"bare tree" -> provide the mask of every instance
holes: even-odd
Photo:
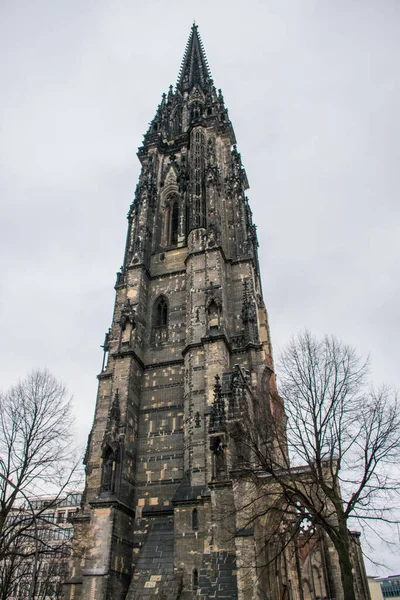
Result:
[[[62,587],[68,573],[68,561],[71,549],[70,545],[64,544],[58,544],[52,548],[40,547],[39,560],[36,565],[35,577],[33,580],[33,571],[34,565],[33,556],[19,552],[9,555],[7,559],[0,562],[0,600],[5,600],[30,597],[30,590],[32,589],[32,597],[38,600],[45,600],[49,598],[56,600],[62,597]],[[32,588],[32,581],[35,583]]]
[[[307,521],[312,531],[316,528],[331,540],[337,552],[345,600],[356,600],[352,569],[353,539],[349,530],[351,523],[398,522],[395,510],[398,505],[399,485],[397,466],[400,458],[400,414],[396,396],[389,388],[383,387],[376,391],[369,387],[367,361],[362,360],[353,349],[332,337],[326,336],[320,340],[305,331],[292,340],[283,352],[278,370],[280,395],[284,403],[286,416],[269,415],[268,428],[258,415],[256,428],[252,417],[248,419],[248,427],[244,439],[250,450],[248,468],[257,479],[259,507],[272,513],[276,523],[275,535],[284,529],[286,538],[293,539]],[[281,508],[261,501],[265,493],[282,497]],[[267,443],[259,444],[263,435],[262,430],[268,431]],[[282,528],[282,519],[291,525]]]
[[[0,561],[0,600],[7,600],[10,598],[16,598],[22,581],[27,577],[31,570],[29,562],[22,559],[16,552],[15,554],[9,555],[7,559]]]
[[[2,567],[2,580],[13,585],[16,574],[25,574],[27,561],[34,565],[31,590],[33,594],[40,557],[60,551],[41,534],[49,526],[44,513],[49,507],[33,500],[44,493],[53,495],[52,503],[56,506],[59,497],[77,488],[81,475],[77,468],[78,462],[73,440],[74,431],[71,404],[65,386],[47,371],[34,371],[6,392],[0,395],[0,559]]]

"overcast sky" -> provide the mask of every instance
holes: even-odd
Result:
[[[292,334],[305,327],[316,333],[333,333],[371,358],[373,380],[399,386],[399,222],[400,55],[399,51],[400,7],[398,0],[201,1],[69,0],[1,0],[0,5],[0,166],[1,230],[0,360],[2,388],[35,367],[47,367],[66,382],[75,400],[79,438],[84,444],[92,422],[104,334],[110,325],[113,307],[115,275],[122,262],[127,222],[125,218],[140,172],[136,152],[163,92],[175,83],[192,22],[196,18],[216,86],[222,89],[250,183],[249,197],[258,231],[264,292],[276,356]],[[386,558],[388,572],[400,572],[399,553],[374,555]]]

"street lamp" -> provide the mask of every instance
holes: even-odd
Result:
[[[35,588],[38,559],[38,533],[37,520],[35,512],[31,503],[29,499],[23,491],[4,475],[5,474],[0,473],[0,477],[9,485],[22,495],[26,501],[31,511],[33,519],[34,524],[35,540],[35,549],[33,569],[32,576],[29,589],[29,600],[33,600]]]

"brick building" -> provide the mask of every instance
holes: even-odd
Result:
[[[301,564],[282,554],[279,567],[260,577],[257,568],[257,547],[254,529],[239,523],[243,518],[232,510],[241,494],[252,494],[251,485],[235,479],[240,461],[240,448],[242,399],[262,399],[253,418],[281,420],[284,435],[284,406],[275,391],[272,353],[267,315],[263,300],[257,252],[258,241],[246,192],[248,183],[222,93],[214,87],[197,27],[193,24],[175,89],[165,93],[138,152],[142,168],[133,203],[128,212],[128,231],[124,261],[115,283],[116,297],[112,325],[105,337],[103,369],[100,375],[95,417],[86,452],[86,486],[83,510],[75,520],[75,558],[66,589],[68,599],[112,600],[215,598],[300,598],[333,597],[338,568],[331,550],[319,542],[301,551],[304,566],[313,552],[317,559],[309,578],[309,596],[301,595]]]

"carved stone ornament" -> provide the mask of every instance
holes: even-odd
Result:
[[[257,323],[257,311],[254,300],[254,294],[249,289],[249,284],[247,280],[243,280],[243,299],[241,315],[242,320],[245,325],[249,323]]]
[[[190,94],[188,104],[191,105],[192,103],[199,102],[203,103],[205,102],[205,98],[204,94],[198,86],[194,86]]]
[[[213,301],[218,308],[222,309],[222,293],[221,286],[217,285],[210,281],[209,287],[205,288],[206,294],[206,310]]]
[[[135,325],[135,310],[129,299],[127,299],[122,309],[120,318],[119,323],[122,330],[126,330],[125,329],[128,323],[130,323],[134,329]]]
[[[225,403],[224,397],[222,395],[222,387],[220,382],[220,378],[217,374],[215,377],[214,394],[214,399],[211,410],[209,426],[209,433],[215,433],[224,431],[226,426]]]
[[[210,137],[207,144],[207,161],[211,164],[215,164],[216,160],[216,144],[215,139],[214,137]]]
[[[214,224],[210,224],[207,230],[206,238],[205,242],[206,240],[207,247],[211,248],[215,246],[220,244],[220,233],[216,225]]]
[[[114,492],[116,477],[116,466],[120,461],[120,452],[121,444],[119,431],[120,423],[120,414],[119,393],[117,388],[113,401],[110,407],[105,431],[102,444],[102,467],[101,492]]]

